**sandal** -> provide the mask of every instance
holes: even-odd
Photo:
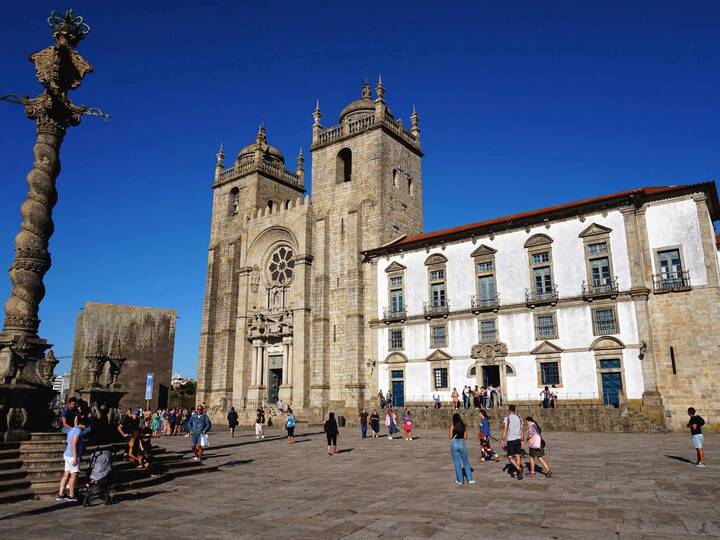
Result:
[[[552,477],[552,472],[550,471],[548,471],[545,476],[547,477],[545,478],[549,478]]]

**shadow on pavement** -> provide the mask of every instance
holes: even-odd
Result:
[[[235,460],[227,462],[223,464],[218,465],[218,468],[233,467],[241,465],[248,464],[254,462],[254,460],[252,459],[249,459],[245,460]]]
[[[352,449],[354,448],[345,448],[347,449],[342,449],[337,451],[336,454],[348,453],[354,450]]]
[[[687,458],[686,457],[669,455],[665,455],[665,457],[686,463],[692,464],[696,464],[694,462]]]

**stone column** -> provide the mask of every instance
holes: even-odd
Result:
[[[288,364],[289,352],[288,350],[289,346],[287,343],[283,343],[283,365],[281,385],[286,385],[288,380],[287,373],[288,375]]]
[[[279,398],[290,405],[292,398],[292,388],[293,384],[292,379],[292,337],[285,337],[283,340],[283,371],[282,382],[279,393]]]
[[[715,236],[711,221],[707,204],[707,197],[705,193],[694,194],[693,199],[696,203],[704,257],[708,286],[717,287],[720,283],[720,277],[718,269],[718,262]]]

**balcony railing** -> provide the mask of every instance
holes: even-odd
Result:
[[[423,306],[424,318],[429,319],[439,317],[447,318],[449,314],[449,299],[442,304],[435,304],[424,302]]]
[[[554,305],[557,303],[558,297],[557,286],[554,286],[551,291],[545,292],[539,292],[535,290],[525,289],[526,305],[530,307],[534,307],[538,305],[544,305],[549,304]]]
[[[691,289],[689,271],[680,271],[653,275],[653,285],[655,293],[664,293],[676,291],[686,291]]]
[[[383,316],[382,320],[387,324],[391,322],[404,322],[407,318],[407,310],[404,306],[402,309],[383,308]]]
[[[590,301],[596,298],[610,297],[615,298],[618,292],[617,276],[613,279],[608,280],[604,283],[588,283],[585,281],[582,282],[581,288],[583,299]]]
[[[471,311],[476,314],[483,312],[492,311],[497,312],[499,308],[500,304],[499,297],[499,292],[495,297],[486,299],[478,299],[475,295],[471,296]]]

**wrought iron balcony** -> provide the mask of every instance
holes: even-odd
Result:
[[[402,309],[396,310],[391,309],[387,308],[383,308],[383,315],[382,320],[387,324],[394,322],[405,322],[407,318],[407,310],[404,306]]]
[[[428,319],[440,317],[447,318],[449,314],[449,300],[447,300],[442,304],[436,304],[424,302],[423,307],[424,317]]]
[[[613,279],[608,280],[604,283],[598,282],[588,283],[583,280],[581,287],[583,300],[591,301],[596,298],[610,297],[615,298],[618,294],[617,276]]]
[[[553,286],[552,290],[547,292],[538,292],[535,290],[525,289],[526,305],[532,308],[538,305],[548,305],[546,304],[554,305],[557,303],[558,297],[557,286]]]
[[[691,289],[689,271],[680,271],[653,275],[653,285],[655,293],[664,293],[678,291],[686,291]]]
[[[479,299],[474,295],[471,296],[471,311],[475,314],[483,312],[492,311],[497,312],[499,308],[500,304],[499,297],[499,293],[494,296],[495,297],[483,299]]]

